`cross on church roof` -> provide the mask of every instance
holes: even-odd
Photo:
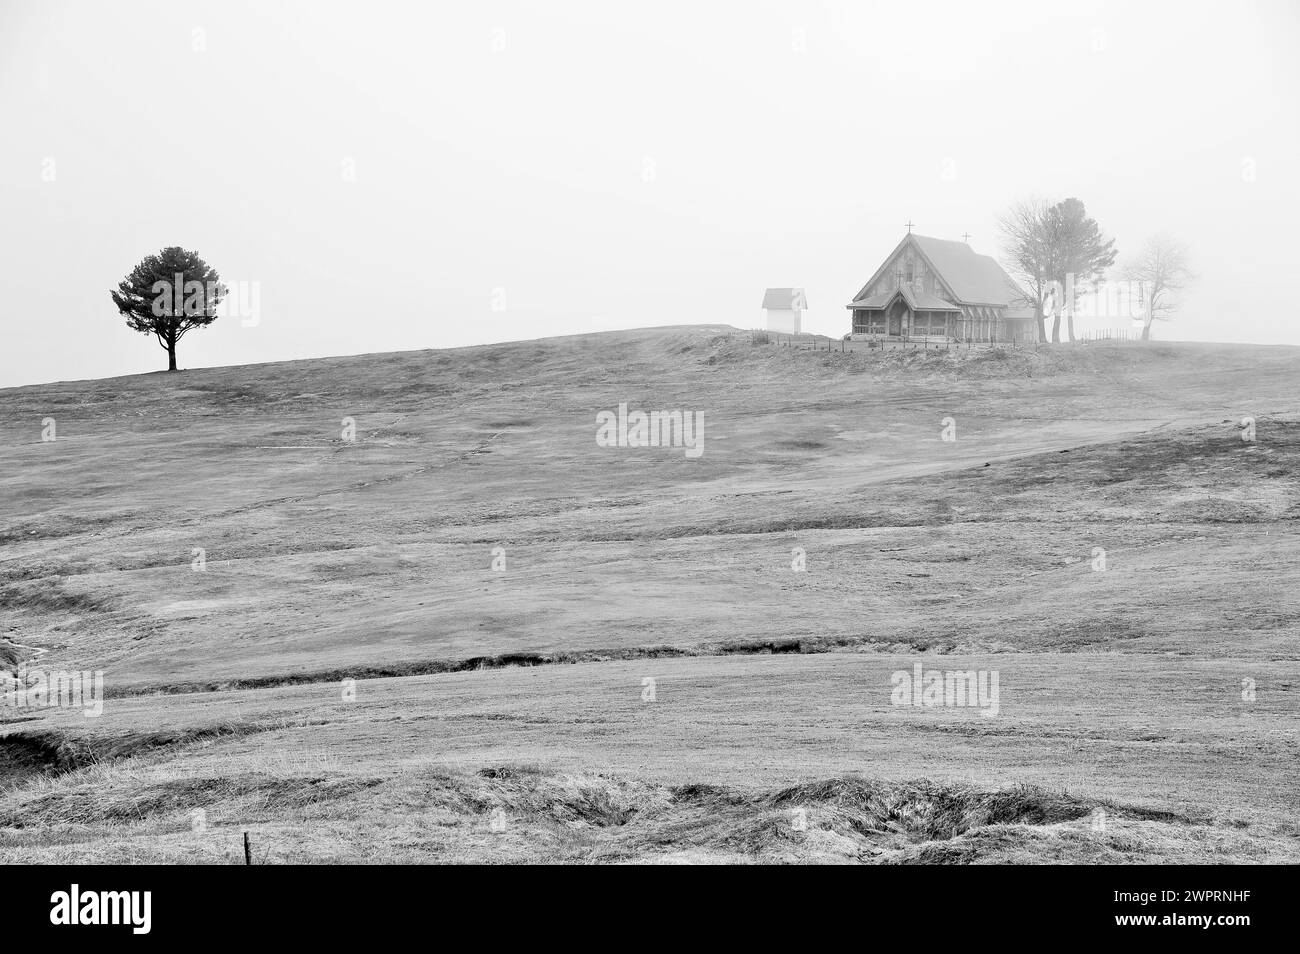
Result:
[[[963,238],[968,244],[969,242],[969,238],[971,237],[970,233],[966,232],[968,233],[963,233]]]
[[[914,224],[910,219],[906,224],[909,235],[911,232]]]

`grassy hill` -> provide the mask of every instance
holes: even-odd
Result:
[[[0,709],[12,724],[0,756],[13,785],[0,801],[1,844],[22,857],[230,857],[231,831],[257,823],[271,860],[364,856],[382,822],[402,818],[400,858],[853,858],[864,860],[1296,859],[1295,803],[1282,767],[1293,763],[1298,620],[1289,590],[1300,577],[1300,349],[1180,344],[1091,344],[1035,350],[835,352],[779,347],[726,327],[677,327],[478,347],[192,371],[0,390],[6,429],[0,467],[0,654],[50,668],[104,669],[109,702],[98,720],[59,710]],[[915,663],[1001,671],[1002,715],[891,706],[889,673]],[[597,447],[596,414],[620,405],[703,413],[705,449]],[[1089,820],[1108,806],[1115,831],[1098,837]],[[214,818],[202,833],[186,820],[198,808]],[[342,679],[358,679],[355,702],[341,699]],[[659,681],[656,701],[642,700],[644,678]],[[44,418],[56,420],[57,441],[41,440]],[[1240,439],[1245,416],[1255,419],[1256,441]],[[957,440],[941,440],[942,419],[953,418]],[[1257,700],[1242,702],[1244,678],[1256,681]]]

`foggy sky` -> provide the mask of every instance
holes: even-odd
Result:
[[[255,327],[227,317],[181,341],[182,368],[459,345],[658,324],[719,323],[758,327],[764,287],[804,286],[811,310],[804,329],[838,335],[849,329],[845,305],[904,234],[905,225],[997,255],[995,217],[1016,198],[1078,196],[1126,256],[1153,232],[1169,231],[1190,244],[1199,281],[1174,322],[1156,326],[1157,338],[1300,343],[1294,280],[1300,201],[1299,5],[1292,3],[583,3],[554,0],[532,4],[0,2],[0,302],[4,307],[0,386],[161,370],[167,357],[152,338],[128,331],[107,293],[144,256],[170,244],[195,249],[230,282],[258,283],[262,308]]]

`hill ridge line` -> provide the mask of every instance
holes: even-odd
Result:
[[[686,647],[662,645],[556,652],[522,652],[483,656],[418,661],[390,665],[343,668],[238,679],[180,683],[162,683],[112,688],[105,686],[104,698],[201,694],[323,684],[353,680],[410,678],[518,668],[626,662],[647,659],[712,659],[752,655],[821,655],[871,646],[880,648],[869,655],[901,655],[903,640],[886,643],[869,636],[849,637],[802,637],[709,643]],[[1157,656],[1161,653],[1135,653],[1113,651],[1080,653],[1060,649],[1042,650],[1008,649],[954,652],[937,647],[912,645],[912,652],[919,656],[1029,656],[1090,655]]]

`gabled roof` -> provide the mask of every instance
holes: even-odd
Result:
[[[978,254],[965,242],[946,240],[917,235],[913,237],[918,248],[961,302],[970,304],[1005,305],[1020,301],[1025,297],[1024,293],[992,257]]]
[[[808,306],[803,288],[768,288],[765,292],[762,309],[790,310],[807,310]]]
[[[904,285],[899,289],[904,295],[910,306],[913,310],[926,310],[961,311],[957,306],[941,298],[922,291],[916,291]]]
[[[895,297],[902,296],[913,311],[921,310],[932,311],[961,311],[958,307],[944,300],[924,292],[917,292],[905,285],[898,288],[878,294],[866,299],[856,300],[845,307],[862,310],[880,310],[889,306]]]
[[[978,254],[965,242],[940,239],[909,233],[884,260],[877,271],[858,293],[859,297],[879,279],[887,265],[904,246],[910,243],[951,291],[959,304],[1003,306],[1026,302],[1029,298],[992,257]]]

